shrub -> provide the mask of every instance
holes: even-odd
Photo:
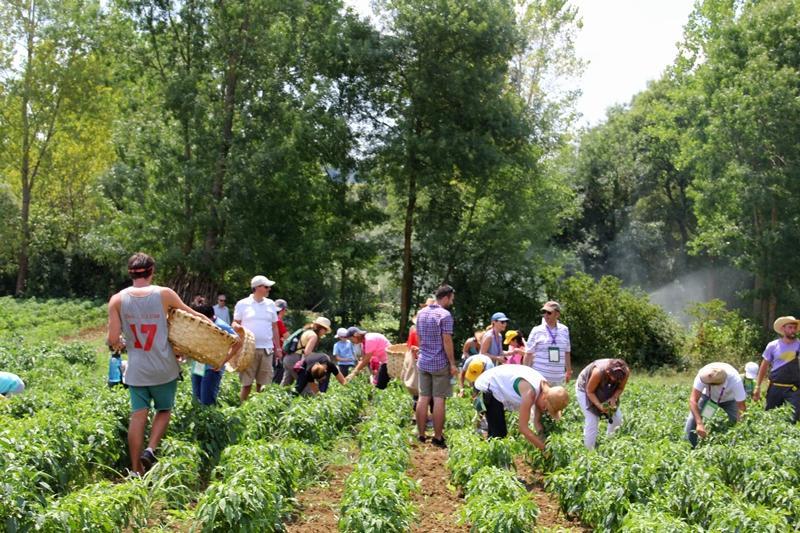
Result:
[[[705,303],[698,303],[693,305],[688,309],[688,313],[694,320],[691,330],[686,343],[686,352],[693,366],[699,367],[714,361],[724,360],[735,365],[742,365],[753,358],[753,354],[758,353],[758,346],[760,339],[758,328],[750,321],[741,317],[737,311],[727,310],[724,301],[716,299]]]
[[[487,466],[480,469],[466,485],[466,503],[462,510],[461,521],[471,524],[471,532],[497,532],[522,533],[532,531],[538,515],[538,506],[526,489],[516,478],[515,473],[507,469],[491,466]]]
[[[679,325],[660,307],[651,303],[646,294],[640,291],[621,288],[621,280],[610,276],[603,276],[598,282],[586,274],[578,274],[563,281],[553,296],[562,306],[562,321],[569,327],[573,352],[579,360],[588,361],[603,358],[622,358],[631,366],[650,368],[666,365],[682,364],[680,351],[683,339]]]

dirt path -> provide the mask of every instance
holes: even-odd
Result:
[[[456,490],[449,483],[449,473],[445,466],[448,457],[447,450],[443,450],[429,444],[415,443],[412,449],[409,476],[420,482],[420,489],[414,496],[418,514],[416,523],[411,530],[416,533],[434,533],[469,532],[469,527],[457,525],[459,510],[464,501],[458,497]]]
[[[533,496],[539,508],[539,515],[537,521],[537,527],[557,528],[569,531],[591,531],[591,529],[584,526],[577,520],[568,518],[561,512],[556,496],[545,492],[543,478],[541,473],[533,471],[520,457],[516,457],[515,464],[519,479],[525,483],[527,489]]]
[[[331,464],[326,467],[323,481],[310,486],[296,495],[299,504],[298,509],[293,519],[285,524],[287,533],[326,533],[338,531],[338,524],[340,509],[340,504],[346,478],[348,477],[357,461],[358,447],[353,443],[346,451],[346,459],[338,464]]]

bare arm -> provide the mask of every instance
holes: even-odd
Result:
[[[340,372],[336,374],[336,377],[339,383],[343,385],[347,383],[347,382],[344,376],[343,376],[341,372]]]
[[[491,346],[492,342],[493,335],[484,334],[483,339],[482,339],[479,352],[484,355],[490,358],[493,362],[498,363],[502,363],[506,360],[501,356],[492,355],[488,353]]]
[[[746,409],[746,403],[743,401],[739,402],[737,402],[737,409],[738,407],[737,414],[737,421],[741,420],[741,418]]]
[[[533,432],[529,426],[531,410],[534,404],[535,398],[533,390],[527,382],[524,381],[520,383],[520,392],[522,395],[522,401],[520,406],[519,421],[519,430],[522,435],[538,449],[543,451],[545,448],[545,442]],[[536,415],[539,416],[539,411],[537,408]]]
[[[125,345],[121,338],[122,333],[120,313],[121,299],[119,294],[115,294],[110,300],[108,306],[108,325],[107,344],[116,351],[121,351]]]
[[[626,386],[630,373],[628,373],[622,380],[619,384],[616,391],[609,400],[609,402],[612,406],[616,406],[617,403]]]
[[[696,432],[699,437],[706,438],[707,432],[703,423],[702,416],[700,412],[698,402],[702,393],[693,387],[689,400],[690,411],[696,423]]]
[[[315,333],[315,335],[309,340],[308,344],[304,347],[303,354],[304,357],[309,355],[313,353],[317,345],[319,340],[319,336]]]
[[[451,375],[454,376],[458,373],[458,369],[455,362],[454,353],[454,348],[452,336],[451,334],[442,334],[443,346],[449,362]]]
[[[571,352],[567,351],[566,353],[565,351],[565,357],[566,381],[569,382],[572,374],[571,359]]]
[[[596,395],[596,391],[602,379],[602,372],[599,368],[594,368],[587,383],[585,388],[587,397],[590,403],[594,405],[600,412],[605,413],[608,411],[599,400]]]
[[[278,327],[277,322],[273,322],[272,324],[273,338],[274,352],[277,359],[280,360],[282,353],[282,346]]]
[[[757,402],[760,401],[761,391],[761,385],[768,371],[769,367],[769,363],[766,359],[762,359],[757,378],[753,395],[753,400]]]

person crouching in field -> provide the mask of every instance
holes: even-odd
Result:
[[[737,370],[732,366],[725,363],[715,362],[707,365],[700,369],[695,379],[689,400],[690,412],[685,428],[686,437],[693,448],[697,445],[698,437],[705,438],[707,434],[704,422],[712,416],[718,408],[722,408],[727,414],[731,424],[737,422],[746,408],[745,400],[747,396],[742,379]]]
[[[151,468],[156,461],[155,451],[167,429],[174,404],[180,370],[177,359],[168,340],[167,316],[170,309],[180,309],[210,322],[208,318],[188,307],[173,290],[152,284],[155,262],[148,254],[136,253],[128,260],[128,272],[133,285],[111,296],[108,306],[108,332],[107,341],[112,350],[119,351],[127,346],[128,364],[125,381],[129,388],[132,411],[128,431],[128,441],[132,471],[141,475]],[[150,407],[155,407],[156,414],[153,420],[148,447],[141,452]]]
[[[327,391],[328,386],[331,375],[335,376],[340,384],[345,384],[346,380],[336,364],[331,361],[327,354],[321,353],[312,353],[297,363],[295,368],[297,373],[296,393],[305,395],[323,393]]]
[[[544,439],[536,434],[544,431],[541,421],[541,412],[547,412],[552,418],[567,406],[569,399],[567,391],[561,386],[551,387],[538,371],[523,365],[500,365],[481,373],[474,383],[475,388],[482,393],[485,407],[489,438],[503,438],[508,434],[504,411],[519,411],[519,431],[525,438],[540,450],[546,449]],[[533,432],[529,426],[531,412],[534,405],[534,427],[537,433]]]
[[[622,423],[622,413],[618,406],[619,399],[624,390],[631,372],[623,359],[598,359],[586,366],[581,372],[576,382],[576,398],[585,418],[584,427],[584,444],[587,449],[594,449],[598,431],[599,419],[601,415],[608,420],[607,434],[611,435]]]

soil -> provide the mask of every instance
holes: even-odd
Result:
[[[411,478],[419,481],[420,489],[415,494],[414,498],[417,509],[417,522],[412,528],[413,533],[434,533],[469,532],[469,526],[458,526],[459,510],[464,501],[458,496],[457,489],[449,483],[449,473],[445,466],[448,456],[447,450],[436,447],[429,443],[425,444],[415,442],[411,453],[411,467],[408,473]]]
[[[92,342],[104,338],[107,331],[107,324],[101,324],[99,325],[85,328],[72,335],[64,336],[60,339],[64,342]]]
[[[316,483],[295,495],[298,501],[298,510],[290,521],[285,524],[287,533],[325,533],[338,531],[338,524],[341,499],[345,481],[352,471],[357,459],[357,447],[353,446],[349,454],[349,461],[345,464],[329,464],[324,471],[324,478],[322,482]]]
[[[519,479],[533,496],[539,508],[537,523],[538,527],[554,528],[569,531],[593,531],[584,525],[576,519],[567,517],[561,511],[556,496],[546,492],[544,488],[544,480],[542,474],[533,470],[518,456],[515,460],[515,464]]]

